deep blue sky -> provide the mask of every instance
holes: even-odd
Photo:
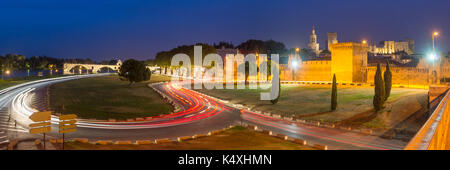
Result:
[[[407,37],[416,39],[416,49],[420,52],[426,52],[431,47],[431,33],[434,29],[440,32],[438,41],[440,50],[450,51],[450,0],[376,0],[371,1],[361,0],[310,0],[306,1],[292,0],[194,0],[187,1],[163,0],[146,1],[142,0],[73,0],[72,2],[57,0],[0,0],[0,54],[13,53],[23,54],[27,56],[44,55],[61,58],[88,57],[98,60],[117,58],[130,58],[145,59],[152,58],[158,51],[170,49],[179,45],[200,42],[211,43],[221,41],[230,41],[236,45],[248,39],[272,39],[283,42],[288,47],[305,47],[313,24],[315,24],[321,48],[325,46],[326,32],[338,32],[338,41],[359,41],[364,38],[370,41],[391,40],[403,40]]]

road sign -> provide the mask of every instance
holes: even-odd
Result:
[[[43,112],[36,112],[32,114],[29,118],[33,121],[36,122],[47,121],[51,119],[51,111],[45,111]]]
[[[68,120],[64,121],[60,121],[59,124],[62,125],[70,124],[74,124],[78,121],[74,120]]]
[[[30,135],[31,134],[35,134],[46,133],[51,131],[51,127],[50,126],[46,126],[44,127],[34,128],[29,130]]]
[[[59,126],[59,133],[63,133],[75,132],[76,130],[76,124],[74,123],[78,122],[74,119],[78,117],[74,114],[70,114],[68,115],[62,115],[58,118],[60,119]]]
[[[77,117],[77,115],[73,114],[69,114],[67,115],[62,115],[58,118],[61,120],[65,120],[76,119]]]
[[[33,128],[43,126],[48,126],[52,124],[49,122],[41,122],[39,123],[34,123],[29,125],[30,128]]]
[[[65,129],[76,128],[76,125],[75,124],[72,124],[68,125],[61,125],[60,124],[59,129]]]
[[[77,115],[73,114],[68,114],[70,115],[61,115],[59,118],[60,122],[59,123],[59,133],[62,133],[63,135],[63,140],[62,147],[64,151],[64,143],[65,133],[76,132],[76,124],[74,124],[78,121],[74,120],[77,118]]]
[[[64,134],[65,133],[76,132],[77,129],[75,128],[71,128],[73,129],[61,129],[60,128],[59,133],[63,133]]]

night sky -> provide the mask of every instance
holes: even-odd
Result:
[[[325,48],[326,32],[338,32],[338,41],[359,41],[365,39],[378,42],[382,40],[404,40],[408,37],[416,40],[416,52],[426,53],[431,47],[431,33],[435,30],[439,31],[438,46],[442,51],[450,51],[450,0],[378,0],[374,1],[360,0],[312,0],[308,1],[290,0],[195,0],[188,1],[162,0],[147,1],[139,0],[78,0],[69,2],[58,0],[1,0],[0,5],[0,54],[12,53],[23,54],[27,56],[40,55],[62,58],[88,57],[95,60],[124,59],[128,58],[145,59],[153,58],[158,51],[171,49],[179,45],[201,42],[211,43],[221,41],[232,42],[236,45],[248,39],[274,40],[282,42],[289,48],[298,47],[305,47],[311,32],[311,26],[315,24],[321,48]]]

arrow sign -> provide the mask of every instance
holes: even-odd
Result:
[[[76,119],[77,117],[77,115],[73,114],[69,114],[67,115],[61,115],[59,118],[59,120],[65,120]]]
[[[67,121],[63,121],[59,122],[60,127],[62,125],[70,124],[74,124],[78,121],[74,120],[71,120]]]
[[[49,122],[42,122],[40,123],[34,123],[29,125],[30,128],[38,127],[43,126],[48,126],[52,124]]]
[[[51,111],[45,111],[43,112],[36,112],[32,114],[29,118],[33,121],[36,122],[47,121],[51,119]]]
[[[49,126],[45,126],[47,127],[34,128],[29,130],[30,135],[31,134],[35,134],[46,133],[51,131],[51,127]]]

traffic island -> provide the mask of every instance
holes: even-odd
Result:
[[[128,144],[118,145],[114,144],[104,145],[98,145],[91,143],[83,143],[74,140],[66,143],[65,148],[67,150],[317,150],[311,146],[306,146],[286,140],[278,138],[240,126],[235,126],[209,136],[207,135],[203,135],[199,138],[192,139],[187,136],[179,138],[181,142],[165,142],[157,144],[154,143],[150,140],[142,140],[138,141],[134,144]]]

